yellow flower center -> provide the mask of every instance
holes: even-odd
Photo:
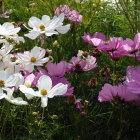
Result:
[[[4,87],[4,80],[1,80],[0,78],[0,87]]]
[[[47,95],[47,93],[48,93],[46,89],[42,89],[40,92],[41,95]]]
[[[35,61],[36,63],[36,58],[35,57],[31,57],[30,60],[30,61],[34,63]]]
[[[44,31],[43,30],[45,29],[45,25],[44,24],[40,24],[39,26],[40,30]]]

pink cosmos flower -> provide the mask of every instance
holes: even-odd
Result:
[[[127,86],[127,88],[130,92],[140,95],[140,66],[129,66],[127,69],[126,81],[125,82]]]
[[[72,57],[71,61],[72,63],[71,68],[71,72],[78,72],[83,70],[83,69],[86,65],[86,61],[84,60],[82,60],[78,57]]]
[[[75,24],[81,24],[82,20],[82,15],[81,15],[75,10],[71,10],[70,7],[66,6],[68,5],[64,5],[59,7],[55,10],[55,15],[58,16],[62,13],[64,13],[65,17],[65,19],[67,19]]]
[[[82,20],[82,15],[79,14],[76,10],[72,10],[69,15],[68,20],[69,20],[76,24],[81,24]]]
[[[135,101],[139,99],[139,97],[135,94],[134,94],[127,90],[126,86],[122,85],[113,86],[109,84],[105,84],[102,88],[102,89],[99,93],[98,100],[99,102],[110,101],[114,100],[119,99],[123,101]]]
[[[96,58],[92,56],[88,55],[86,59],[86,64],[84,68],[83,67],[83,71],[88,71],[93,69],[97,67]]]
[[[109,43],[104,44],[106,43],[100,43],[98,47],[99,51],[100,50],[108,51],[111,58],[116,60],[120,59],[121,56],[124,56],[128,54],[127,46],[128,46],[125,42],[124,44],[124,40],[120,37],[113,37],[107,42]]]
[[[129,46],[127,48],[130,54],[137,52],[140,48],[140,33],[137,33],[134,38],[134,40],[132,40],[128,38],[125,38],[127,39],[123,41]]]
[[[81,59],[78,57],[72,57],[71,61],[72,63],[71,68],[71,72],[74,72],[87,71],[94,69],[96,66],[97,68],[96,58],[92,56],[88,55],[87,58],[83,59]]]
[[[96,46],[96,47],[99,46],[100,43],[105,42],[106,42],[105,35],[103,35],[103,34],[99,32],[95,32],[92,36],[90,33],[84,33],[84,35],[82,37],[83,40],[91,45]]]
[[[64,13],[65,17],[65,19],[68,19],[69,15],[71,10],[70,7],[66,6],[68,5],[64,5],[59,7],[55,10],[55,15],[58,16],[62,13]]]
[[[49,62],[46,66],[48,73],[50,76],[56,76],[63,77],[66,71],[67,65],[68,64],[64,61],[60,61],[62,62],[55,64],[57,63],[53,63]]]

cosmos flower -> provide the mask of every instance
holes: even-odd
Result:
[[[75,10],[71,10],[69,6],[65,5],[58,7],[55,11],[55,15],[58,16],[63,13],[64,13],[65,19],[67,19],[73,23],[76,24],[81,24],[82,20],[82,15],[80,14]]]
[[[20,97],[13,98],[15,97],[13,97],[14,89],[7,88],[3,90],[7,93],[3,93],[3,98],[7,100],[9,102],[16,105],[27,105],[29,104]]]
[[[28,34],[25,34],[25,36],[33,40],[37,38],[39,36],[43,34],[45,34],[47,36],[51,36],[55,34],[55,35],[60,34],[58,33],[64,34],[68,32],[70,28],[70,24],[63,26],[64,16],[63,12],[62,14],[61,14],[57,17],[58,16],[54,16],[53,19],[50,19],[50,17],[46,15],[43,15],[41,21],[39,18],[35,17],[31,17],[29,20],[28,24],[32,29],[31,28]]]
[[[4,24],[0,25],[0,34],[1,38],[9,39],[13,40],[18,43],[21,41],[22,42],[24,42],[24,38],[23,37],[19,37],[17,33],[22,29],[19,27],[14,27],[14,25],[12,23],[6,22]]]
[[[121,59],[119,58],[122,56],[124,56],[128,54],[127,46],[128,46],[121,37],[111,37],[109,41],[107,42],[109,43],[100,43],[98,47],[96,47],[100,50],[106,51],[108,52],[110,57],[115,60]]]
[[[127,89],[131,92],[135,94],[136,94],[140,95],[140,66],[129,66],[127,69],[126,81],[125,82],[127,86]]]
[[[12,69],[8,69],[6,70],[1,70],[0,73],[0,92],[1,96],[0,94],[1,97],[0,98],[3,97],[4,92],[2,91],[6,90],[6,91],[12,87],[18,87],[21,83],[22,85],[24,80],[23,77],[20,73],[13,73],[14,70]]]
[[[74,72],[87,71],[89,71],[95,68],[96,66],[97,68],[96,58],[92,56],[88,55],[87,57],[82,59],[83,58],[76,57],[72,57],[71,61],[72,63],[70,67],[68,68],[72,69],[68,71]]]
[[[131,38],[125,38],[127,39],[123,41],[128,45],[127,50],[128,50],[130,54],[132,54],[136,52],[140,49],[140,33],[137,33],[134,38],[134,40],[129,39]]]
[[[66,71],[67,65],[68,64],[64,61],[60,61],[62,62],[55,64],[57,63],[53,63],[49,62],[46,66],[48,73],[50,76],[56,76],[63,77]]]
[[[27,66],[33,67],[30,69],[34,69],[34,66],[41,66],[45,63],[49,61],[49,57],[45,57],[45,53],[46,53],[45,49],[35,46],[30,52],[28,51],[27,51],[23,53],[19,53],[18,55],[22,61],[22,63],[26,65]]]
[[[20,91],[24,93],[27,98],[30,99],[34,97],[40,97],[41,99],[41,105],[42,107],[46,107],[48,103],[48,98],[53,98],[55,96],[59,96],[65,94],[67,91],[67,85],[65,85],[61,83],[59,83],[53,87],[52,86],[52,81],[50,77],[45,75],[44,75],[40,77],[37,83],[37,85],[38,91],[34,91],[32,88],[28,88],[24,85],[20,85]]]
[[[99,32],[95,32],[92,36],[90,33],[84,33],[84,35],[82,37],[83,40],[91,45],[96,46],[96,47],[99,46],[100,43],[106,43],[107,42],[105,38],[105,34],[104,36],[103,34]]]
[[[105,84],[102,88],[102,89],[99,93],[98,100],[99,102],[110,101],[114,101],[118,100],[125,101],[135,101],[139,99],[139,97],[135,94],[134,94],[127,90],[126,86],[125,85],[121,85],[113,86],[109,84]]]

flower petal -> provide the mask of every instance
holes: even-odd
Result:
[[[49,98],[53,98],[54,96],[61,95],[65,94],[67,92],[67,88],[68,86],[61,83],[60,83],[56,85],[49,91],[48,96]]]
[[[41,105],[43,108],[47,106],[48,102],[48,100],[47,96],[42,96],[41,99]]]
[[[44,75],[40,77],[38,81],[37,85],[39,89],[39,90],[44,89],[46,89],[48,92],[52,87],[52,81],[50,77],[45,75]]]

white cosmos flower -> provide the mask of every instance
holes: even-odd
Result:
[[[7,39],[11,39],[19,43],[19,41],[20,41],[24,42],[24,38],[23,37],[19,37],[17,33],[19,32],[21,28],[19,27],[14,27],[14,25],[12,23],[6,22],[2,25],[0,23],[0,34],[1,38],[5,37]]]
[[[30,99],[34,97],[40,97],[41,99],[41,105],[42,107],[46,107],[48,103],[48,98],[54,98],[52,97],[57,96],[65,94],[67,90],[67,85],[65,85],[61,83],[58,84],[53,87],[52,86],[52,81],[50,77],[45,75],[44,75],[40,77],[37,84],[38,91],[34,91],[32,88],[28,88],[24,85],[20,85],[20,88],[19,88],[21,92],[23,92],[28,99]]]
[[[4,57],[3,62],[9,65],[10,66],[12,66],[17,65],[21,63],[21,60],[18,55],[10,54],[9,54]]]
[[[10,52],[13,48],[12,44],[11,46],[8,42],[4,44],[0,50],[0,61],[2,61],[4,57],[6,57]]]
[[[3,97],[3,90],[8,89],[10,89],[12,87],[18,87],[20,85],[24,83],[24,77],[19,73],[14,73],[13,75],[13,69],[8,69],[6,70],[1,70],[0,73],[0,98]]]
[[[35,17],[31,17],[29,20],[28,25],[33,29],[31,30],[30,30],[28,34],[25,34],[25,36],[29,37],[29,38],[34,40],[35,39],[42,34],[45,34],[47,36],[51,36],[55,34],[62,33],[60,34],[64,34],[68,32],[70,28],[70,24],[68,24],[64,26],[63,27],[63,23],[62,23],[64,20],[64,15],[63,13],[61,14],[57,17],[58,16],[54,16],[53,19],[50,19],[50,17],[46,15],[43,15],[41,21],[39,18]]]
[[[27,105],[29,104],[20,97],[14,98],[13,95],[14,89],[12,88],[13,89],[8,88],[4,88],[3,90],[7,93],[3,93],[3,96],[2,97],[4,98],[9,102],[16,105]]]
[[[37,66],[41,66],[45,63],[49,61],[49,57],[45,57],[46,52],[45,49],[35,46],[29,53],[29,51],[25,52],[22,54],[21,53],[17,55],[21,58],[23,64],[33,66],[31,67]]]

